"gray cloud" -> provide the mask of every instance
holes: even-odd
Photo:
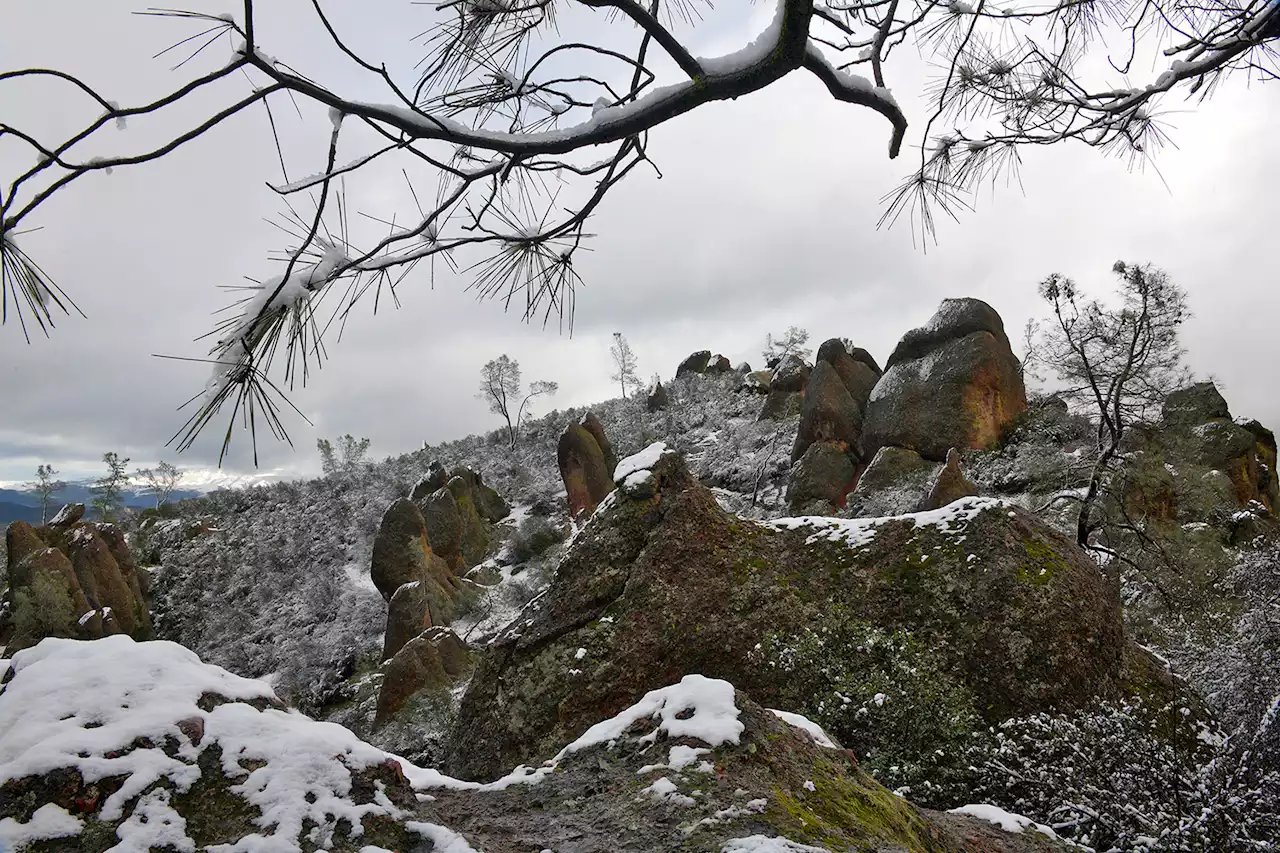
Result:
[[[1025,196],[1016,187],[983,197],[979,210],[941,228],[938,245],[922,252],[906,227],[877,231],[880,201],[910,166],[885,159],[887,129],[878,115],[833,103],[812,80],[797,75],[753,96],[703,109],[655,132],[650,147],[664,177],[642,170],[617,189],[590,227],[600,235],[579,265],[584,277],[572,339],[472,299],[459,279],[438,270],[434,290],[424,273],[405,281],[400,311],[359,308],[323,369],[292,399],[316,426],[291,421],[297,449],[260,440],[263,469],[314,471],[314,438],[349,432],[370,437],[379,456],[495,426],[474,392],[480,364],[504,351],[520,361],[527,377],[559,380],[562,392],[544,408],[584,404],[611,395],[607,349],[612,331],[624,331],[640,358],[641,372],[669,375],[685,353],[705,347],[754,362],[765,334],[795,324],[811,329],[815,339],[849,334],[883,360],[903,331],[925,320],[944,296],[977,295],[998,307],[1015,341],[1026,318],[1039,313],[1033,284],[1051,271],[1063,272],[1102,292],[1116,258],[1156,262],[1187,288],[1196,316],[1184,333],[1193,369],[1219,378],[1234,411],[1280,426],[1280,408],[1270,367],[1279,294],[1272,284],[1273,188],[1280,170],[1280,89],[1228,85],[1212,102],[1176,118],[1176,148],[1159,155],[1160,172],[1135,173],[1080,146],[1033,152],[1021,170]],[[91,179],[62,193],[37,219],[46,228],[23,241],[90,316],[63,320],[51,340],[25,345],[12,325],[0,332],[0,479],[24,479],[40,460],[68,469],[93,468],[103,450],[118,449],[142,465],[173,456],[162,445],[183,421],[173,407],[201,389],[205,366],[151,358],[152,352],[199,357],[205,348],[190,341],[211,328],[211,313],[229,301],[215,286],[275,272],[264,260],[282,241],[261,219],[281,209],[262,181],[279,177],[264,115],[256,111],[156,164]],[[176,78],[147,57],[173,39],[172,24],[129,17],[130,4],[112,0],[77,10],[79,27],[66,27],[55,4],[25,4],[0,10],[0,52],[8,63],[53,65],[90,74],[124,102],[158,93]],[[69,128],[86,107],[60,88],[5,89],[5,119],[52,130]],[[285,3],[271,4],[265,30],[272,52],[308,67],[330,67],[333,58],[307,46],[309,34]],[[363,43],[396,45],[393,56],[408,63],[408,19],[347,13]],[[408,199],[395,169],[350,189],[355,206],[385,214]],[[320,164],[315,114],[304,124],[279,112],[288,150],[303,172]],[[214,464],[218,444],[211,434],[179,462],[193,468]],[[121,133],[118,145],[140,145],[168,130],[137,122]],[[724,49],[742,35],[717,20],[706,53]],[[251,468],[247,436],[240,435],[227,467]],[[8,175],[21,152],[0,143],[0,171]],[[359,95],[363,84],[353,75],[339,78]]]

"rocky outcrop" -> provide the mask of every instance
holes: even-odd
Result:
[[[595,508],[613,489],[613,476],[603,450],[593,434],[583,424],[571,423],[565,429],[558,442],[557,459],[561,477],[565,486],[570,514],[574,516],[593,512]]]
[[[1232,419],[1226,402],[1212,382],[1201,382],[1170,394],[1163,407],[1164,428],[1159,439],[1172,453],[1167,455],[1182,456],[1195,465],[1224,473],[1230,482],[1236,505],[1243,508],[1256,501],[1273,513],[1280,507],[1280,496],[1275,475],[1276,452],[1274,435],[1255,421],[1253,426],[1237,424]]]
[[[384,662],[391,658],[408,643],[432,625],[429,601],[421,581],[415,581],[403,584],[392,596],[388,604],[388,613],[382,654],[381,658]]]
[[[1015,714],[1054,708],[1077,708],[1119,691],[1123,638],[1118,597],[1091,560],[1066,539],[1016,508],[988,499],[964,499],[933,515],[871,520],[812,519],[755,525],[721,511],[710,491],[695,482],[679,456],[667,453],[646,464],[648,492],[622,495],[585,527],[558,568],[549,590],[483,655],[461,705],[448,763],[466,777],[485,777],[510,764],[544,758],[603,714],[614,713],[648,691],[692,672],[729,679],[768,705],[789,689],[756,649],[776,638],[792,637],[806,626],[845,624],[851,633],[868,632],[934,650],[939,671],[953,674],[949,688],[979,713],[985,725]]]
[[[646,398],[646,410],[651,413],[665,409],[669,404],[669,395],[667,390],[659,380],[649,392]]]
[[[376,708],[375,724],[383,723],[402,710],[412,697],[422,692],[447,692],[448,688],[465,673],[469,660],[469,654],[464,644],[450,629],[435,627],[423,631],[403,645],[384,666],[383,677]]]
[[[433,460],[428,469],[428,473],[420,479],[411,492],[410,499],[416,502],[444,487],[450,477],[440,460]]]
[[[703,350],[694,352],[685,358],[678,366],[676,373],[676,379],[693,374],[701,374],[705,373],[712,354],[709,350]]]
[[[563,744],[553,760],[538,768],[521,767],[489,785],[467,784],[374,747],[339,726],[287,711],[264,682],[239,678],[170,643],[141,643],[114,637],[92,643],[53,642],[38,653],[19,652],[0,700],[0,717],[10,728],[0,746],[0,766],[11,772],[0,787],[0,825],[24,840],[31,852],[96,853],[114,845],[117,849],[405,851],[520,853],[543,850],[589,853],[667,853],[678,850],[730,853],[819,850],[950,853],[1064,853],[1067,847],[1036,831],[1008,832],[975,817],[920,809],[882,786],[819,728],[803,718],[769,711],[727,682],[691,675],[642,696],[611,718],[599,718],[595,735]],[[448,655],[425,634],[397,655],[410,679],[439,684],[450,678]]]
[[[789,353],[781,359],[771,373],[769,384],[768,396],[758,418],[759,421],[785,419],[799,413],[805,387],[809,379],[812,369],[803,359],[796,355]]]
[[[456,574],[462,574],[467,567],[464,561],[462,550],[464,525],[457,501],[449,490],[441,485],[440,489],[413,500],[423,516],[428,541],[434,552],[452,566]]]
[[[793,513],[807,512],[828,513],[845,505],[845,497],[854,486],[863,462],[860,450],[860,441],[867,399],[880,375],[872,360],[870,364],[851,355],[843,340],[836,338],[824,342],[819,348],[816,363],[804,389],[800,422],[792,452],[792,463],[803,462],[793,468],[788,497]],[[842,462],[836,459],[837,452],[848,457]],[[817,444],[827,446],[811,454]],[[826,506],[814,505],[814,501],[825,502]]]
[[[743,375],[742,380],[735,390],[741,392],[765,395],[769,394],[773,372],[769,369],[760,371],[748,372]]]
[[[792,469],[787,490],[787,501],[794,515],[829,515],[834,507],[843,507],[847,495],[855,483],[857,472],[851,455],[835,443],[819,442],[810,445]]]
[[[412,501],[402,498],[392,503],[385,513],[374,541],[370,575],[372,581],[385,600],[390,603],[398,590],[408,584],[417,584],[428,605],[431,624],[446,624],[454,618],[464,584],[445,561],[432,550],[422,514]]]
[[[819,360],[807,383],[801,410],[801,419],[792,452],[792,462],[798,461],[813,442],[832,443],[843,452],[849,452],[857,462],[857,449],[862,423],[862,412],[835,368],[829,361]]]
[[[709,359],[705,372],[709,374],[721,374],[733,372],[733,368],[731,363],[727,357],[721,354],[718,354]]]
[[[933,479],[928,492],[918,506],[918,510],[923,511],[935,510],[951,504],[963,498],[978,495],[978,488],[965,475],[961,466],[961,456],[957,449],[953,448],[948,451],[946,462]]]
[[[608,474],[611,478],[617,465],[617,458],[611,443],[607,437],[602,423],[594,413],[589,411],[581,418],[581,424],[591,435],[600,449],[603,457]]]
[[[140,639],[149,639],[153,631],[144,591],[145,583],[132,553],[119,530],[112,525],[82,522],[83,505],[64,506],[51,524],[38,528],[17,520],[6,531],[7,574],[9,581],[7,600],[12,620],[8,642],[10,649],[24,648],[46,637],[92,639],[120,631]]]
[[[819,348],[816,357],[817,362],[826,362],[834,367],[860,411],[865,411],[866,404],[872,390],[882,374],[881,370],[867,351],[861,348],[848,349],[844,340],[837,338],[826,340]]]
[[[987,304],[975,299],[946,299],[926,326],[908,332],[898,345],[869,398],[862,436],[864,455],[871,456],[882,446],[908,447],[929,460],[944,461],[949,448],[982,449],[995,445],[1008,425],[1027,407],[1020,363],[1012,351],[998,314]]]

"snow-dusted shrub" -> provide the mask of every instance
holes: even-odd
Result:
[[[552,546],[565,540],[566,532],[542,516],[531,515],[523,520],[509,540],[509,553],[515,564],[522,564],[543,554]]]
[[[1277,809],[1280,786],[1275,774],[1258,773],[1250,757],[1253,737],[1220,739],[1181,722],[1186,710],[1177,706],[1153,709],[1136,702],[1122,702],[1071,715],[1040,714],[1007,721],[976,742],[968,757],[978,775],[969,796],[1008,808],[1051,826],[1059,835],[1097,851],[1168,851],[1210,851],[1230,853],[1268,849],[1280,838]]]

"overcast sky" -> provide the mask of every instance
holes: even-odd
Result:
[[[614,331],[624,332],[639,358],[641,374],[670,376],[684,354],[706,348],[758,365],[764,336],[795,324],[811,330],[813,341],[848,335],[882,361],[904,331],[926,320],[945,296],[976,296],[993,304],[1016,342],[1026,318],[1040,313],[1034,284],[1055,270],[1102,289],[1115,259],[1155,262],[1186,288],[1195,317],[1184,332],[1192,369],[1217,379],[1234,412],[1280,427],[1275,360],[1275,222],[1280,171],[1280,88],[1229,83],[1213,100],[1171,116],[1176,147],[1160,153],[1156,171],[1137,172],[1080,145],[1031,152],[1022,168],[1022,186],[983,195],[978,211],[940,228],[939,244],[923,253],[906,227],[877,231],[880,201],[910,167],[886,158],[887,124],[868,110],[834,103],[811,75],[796,74],[754,96],[701,109],[653,132],[649,147],[664,176],[640,169],[613,192],[589,229],[599,235],[577,265],[587,284],[578,297],[574,335],[532,325],[462,291],[467,282],[438,267],[433,289],[423,267],[400,288],[400,310],[359,309],[322,371],[291,398],[314,424],[290,420],[296,450],[260,437],[260,472],[293,476],[318,469],[315,439],[347,433],[369,437],[379,458],[497,426],[475,393],[480,365],[503,352],[520,361],[527,379],[556,379],[561,392],[542,408],[581,405],[613,395],[607,346]],[[28,479],[39,462],[52,462],[68,476],[95,474],[103,451],[116,450],[144,466],[163,458],[196,470],[216,463],[218,438],[211,434],[179,458],[163,445],[184,419],[174,408],[202,388],[208,372],[203,365],[153,358],[155,353],[200,357],[208,347],[191,341],[211,328],[211,313],[229,301],[219,286],[278,273],[266,255],[281,246],[280,235],[262,221],[282,208],[263,182],[281,178],[263,112],[254,110],[160,162],[88,178],[62,192],[28,223],[44,227],[22,243],[89,315],[62,319],[52,337],[25,344],[13,322],[0,331],[0,481]],[[118,0],[6,0],[0,7],[0,60],[7,68],[44,65],[82,73],[123,105],[152,97],[229,57],[229,47],[216,46],[200,66],[177,71],[150,56],[188,32],[180,23],[130,15],[139,6]],[[334,56],[315,48],[305,2],[277,0],[263,5],[262,49],[346,92],[364,96],[363,82]],[[405,2],[327,3],[354,40],[407,68],[416,54],[408,41],[429,11]],[[0,121],[52,135],[83,123],[95,110],[63,85],[0,82]],[[277,109],[296,176],[319,170],[329,124],[312,110],[300,121],[284,101]],[[709,56],[749,41],[761,24],[759,6],[750,15],[719,10],[694,45]],[[161,128],[133,122],[92,155],[137,149],[199,119],[195,108]],[[389,180],[361,186],[356,201],[384,217],[406,202],[403,187]],[[889,83],[914,124],[924,119],[910,84],[919,80],[919,63]],[[28,155],[0,140],[0,177],[7,183]],[[247,436],[238,436],[227,470],[252,472]],[[237,11],[238,3],[205,2],[201,10]]]

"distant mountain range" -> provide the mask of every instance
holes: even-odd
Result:
[[[40,523],[40,503],[38,495],[31,491],[20,489],[0,488],[0,527],[14,520],[22,520],[35,524]],[[89,490],[92,481],[72,482],[50,499],[48,512],[51,517],[63,504],[78,503],[90,504],[93,498]],[[155,499],[149,495],[127,489],[124,493],[124,504],[130,508],[141,509],[155,506]],[[170,497],[172,501],[199,496],[205,492],[193,490],[175,490]]]

